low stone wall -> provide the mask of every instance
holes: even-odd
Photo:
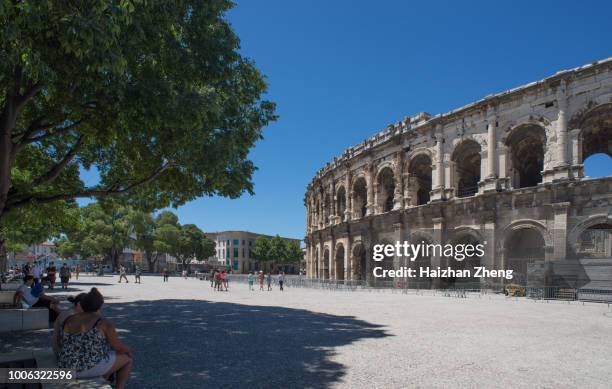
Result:
[[[21,331],[28,330],[47,329],[49,325],[49,311],[45,308],[38,309],[34,308],[35,309],[0,309],[0,332]]]

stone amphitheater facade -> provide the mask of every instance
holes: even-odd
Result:
[[[584,176],[583,161],[593,154],[602,153],[612,156],[612,58],[566,71],[561,71],[548,78],[490,96],[450,112],[433,116],[427,113],[420,113],[393,124],[358,145],[349,148],[318,171],[307,188],[304,201],[307,212],[306,259],[307,274],[311,278],[335,280],[363,280],[374,284],[372,253],[373,244],[401,241],[436,243],[485,243],[485,255],[478,263],[492,269],[514,269],[517,283],[525,282],[528,263],[563,263],[574,258],[611,256],[609,235],[597,236],[596,231],[612,229],[612,177],[590,178]],[[454,263],[436,254],[410,262],[402,258],[387,257],[382,266],[396,269],[402,266],[471,266],[476,263]],[[437,279],[419,279],[420,287],[444,287],[450,281]],[[484,279],[476,282],[496,284],[502,281]],[[452,282],[472,282],[476,280],[453,280]]]

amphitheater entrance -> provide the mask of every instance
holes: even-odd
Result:
[[[452,288],[469,289],[480,289],[480,278],[473,277],[475,273],[475,268],[480,266],[481,262],[478,256],[472,255],[474,256],[467,257],[462,260],[458,260],[455,258],[449,258],[449,267],[454,270],[469,270],[471,273],[471,277],[458,277],[450,276],[446,281],[447,286]],[[481,244],[479,239],[473,235],[468,233],[463,233],[452,240],[451,244],[456,247],[459,245],[470,245],[474,246]]]
[[[327,281],[330,277],[329,267],[330,253],[328,249],[327,248],[324,252],[321,265],[321,278]]]
[[[343,244],[337,244],[335,252],[335,280],[344,280],[345,268],[344,264],[345,258],[345,252]]]
[[[577,255],[581,258],[601,258],[612,259],[612,224],[604,223],[602,224],[594,225],[585,230],[580,236]]]
[[[346,191],[343,185],[338,190],[336,196],[336,209],[337,217],[338,215],[340,221],[343,221],[345,218],[346,202],[347,204],[346,195]]]
[[[452,155],[452,159],[455,167],[455,193],[456,197],[467,197],[475,195],[478,191],[478,184],[480,180],[481,166],[481,147],[477,142],[468,139],[461,142],[455,149]]]
[[[505,270],[513,270],[513,278],[511,283],[526,286],[528,279],[528,271],[529,265],[538,261],[543,261],[545,257],[545,242],[540,232],[532,228],[521,228],[511,232],[504,244],[504,251],[506,259],[505,264]]]
[[[546,143],[546,134],[544,128],[538,125],[530,124],[518,127],[512,131],[506,142],[510,152],[510,176],[512,180],[512,188],[519,188],[532,187],[542,182],[542,176],[544,156],[544,151]]]
[[[409,164],[408,171],[410,176],[409,183],[409,189],[411,193],[411,205],[416,206],[426,204],[430,201],[430,193],[432,189],[432,162],[430,157],[424,154],[420,154],[413,159]]]
[[[393,207],[394,199],[395,183],[393,174],[393,170],[389,167],[384,167],[380,172],[378,176],[377,187],[377,192],[378,206],[382,213],[392,211]]]
[[[367,270],[366,251],[362,243],[358,243],[353,247],[351,260],[352,262],[352,276],[353,280],[367,281]]]
[[[353,196],[352,203],[354,214],[353,212],[353,217],[357,219],[365,217],[367,213],[367,185],[365,180],[362,176],[355,181],[353,185]]]

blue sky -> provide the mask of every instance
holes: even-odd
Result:
[[[268,98],[278,103],[279,120],[265,129],[264,137],[250,155],[260,170],[253,176],[256,195],[233,200],[218,198],[201,198],[176,209],[182,223],[195,223],[206,231],[235,229],[302,238],[305,230],[305,211],[303,203],[305,188],[317,170],[345,149],[406,116],[422,111],[434,114],[448,111],[488,95],[543,78],[563,69],[567,69],[612,56],[612,3],[566,1],[460,2],[354,1],[318,1],[242,0],[227,16],[242,41],[242,54],[253,59],[267,77],[269,84]],[[612,175],[612,161],[601,158],[587,163],[587,175]]]

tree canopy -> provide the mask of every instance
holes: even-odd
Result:
[[[252,61],[240,55],[238,38],[225,18],[225,13],[234,5],[228,0],[193,1],[135,0],[93,0],[86,3],[24,0],[18,2],[0,1],[0,217],[0,222],[9,213],[27,207],[79,198],[129,194],[129,202],[147,210],[179,205],[202,195],[240,196],[244,191],[253,192],[251,177],[255,167],[248,157],[249,151],[262,136],[262,128],[275,118],[273,103],[260,99],[267,89],[264,78]],[[87,186],[80,178],[80,170],[93,168],[100,173],[100,182]]]
[[[292,263],[300,261],[303,255],[300,246],[298,242],[281,238],[278,234],[276,236],[269,238],[270,237],[261,236],[257,237],[255,244],[251,252],[251,256],[256,260],[265,262],[270,261],[281,263]]]

